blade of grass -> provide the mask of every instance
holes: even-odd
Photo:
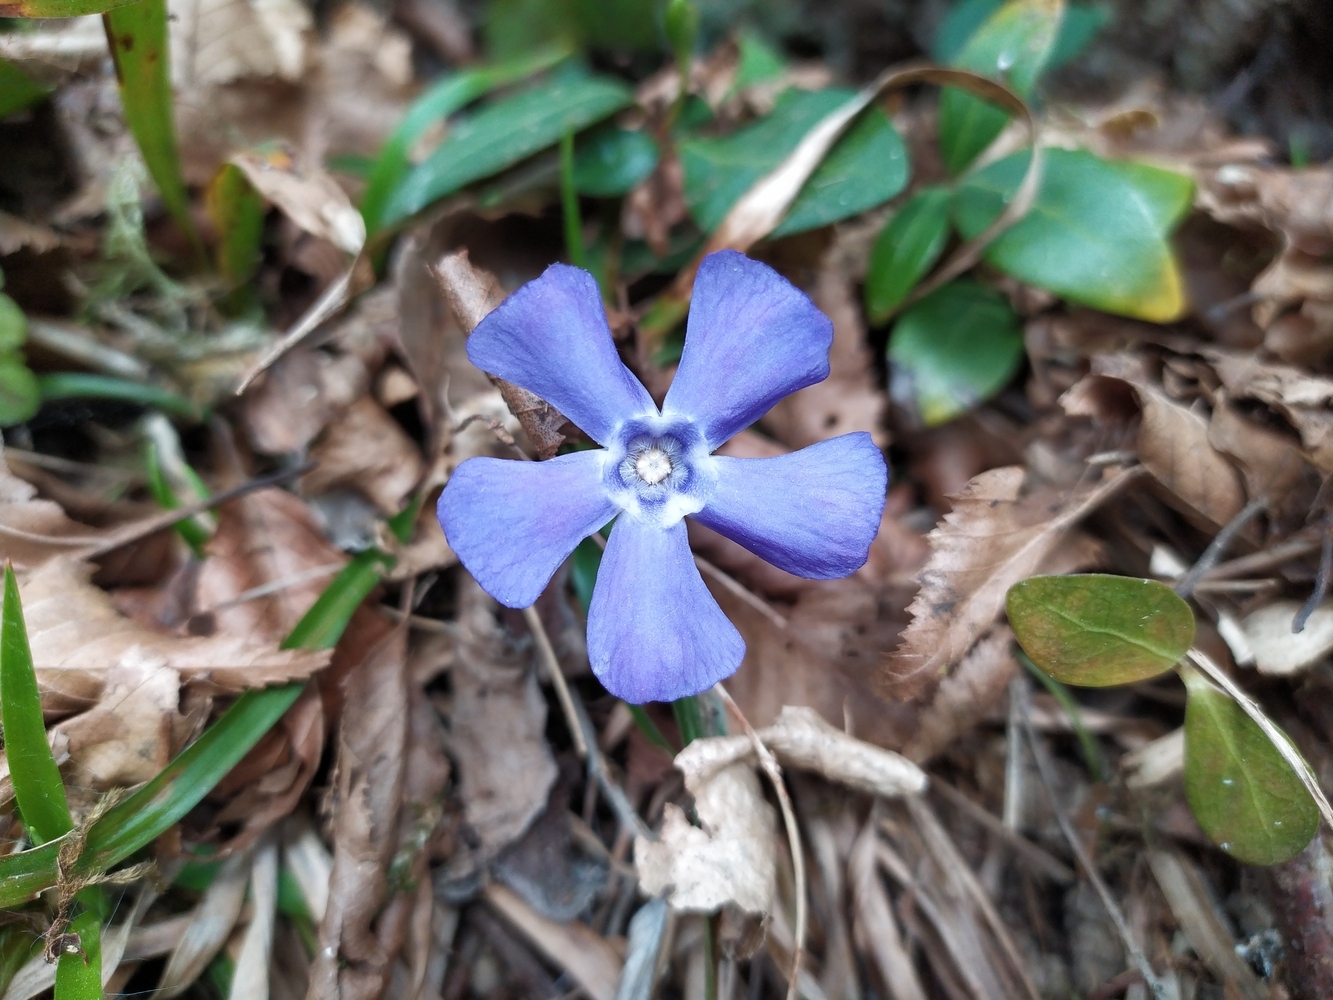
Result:
[[[582,233],[582,224],[577,193],[574,181],[574,132],[568,131],[562,137],[559,144],[560,184],[565,239],[570,263],[577,267],[586,269],[587,262]]]
[[[431,126],[493,90],[550,67],[570,55],[570,48],[558,45],[539,49],[520,58],[490,66],[471,69],[443,79],[417,98],[383,147],[370,170],[368,181],[360,206],[368,236],[378,230],[389,198],[406,172],[411,148]]]
[[[159,458],[156,445],[151,441],[146,444],[145,453],[146,475],[150,491],[159,505],[165,509],[178,509],[182,504],[167,479]],[[194,519],[187,519],[175,524],[175,530],[190,548],[197,559],[204,559],[204,548],[211,537],[211,533]]]
[[[28,641],[17,581],[11,565],[5,564],[3,605],[0,609],[0,717],[15,798],[30,839],[37,845],[62,837],[73,826],[60,773],[49,746],[40,698],[40,693]]]
[[[207,418],[207,412],[184,397],[156,386],[124,380],[108,376],[80,373],[62,372],[38,376],[43,402],[81,398],[96,398],[118,400],[155,408],[182,419],[197,422]]]
[[[203,245],[190,213],[190,203],[182,173],[174,125],[168,44],[166,0],[140,0],[136,3],[108,11],[103,16],[109,47],[114,61],[126,123],[139,147],[146,165],[169,212],[187,236],[201,261],[204,257]]]
[[[93,909],[86,909],[71,921],[67,932],[78,936],[78,947],[62,952],[59,959],[55,977],[54,1000],[102,1000],[101,923],[101,915]]]

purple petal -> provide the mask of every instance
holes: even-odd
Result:
[[[481,457],[466,460],[454,472],[440,498],[437,511],[448,542],[460,560],[485,591],[507,607],[520,608],[533,604],[563,562],[581,540],[611,521],[617,510],[606,496],[601,479],[603,451],[579,451],[539,463]]]
[[[507,297],[504,302],[481,321],[467,341],[467,354],[476,367],[529,390],[548,402],[597,442],[605,444],[621,420],[658,412],[648,392],[618,358],[597,284],[588,271],[557,263]]]
[[[715,448],[766,413],[773,404],[790,393],[825,379],[829,373],[828,357],[833,335],[832,323],[808,297],[770,267],[732,250],[711,253],[700,265],[694,285],[682,359],[662,409],[698,421],[711,448]]]
[[[623,514],[615,523],[601,563],[588,616],[588,652],[593,671],[610,693],[632,704],[673,700],[701,692],[735,672],[744,657],[745,643],[704,585],[690,550],[683,520],[668,529]]]
[[[886,501],[887,469],[882,455],[867,432],[857,432],[821,442],[790,454],[767,459],[715,458],[718,478],[715,492],[695,518],[701,523],[740,544],[780,568],[808,579],[831,579],[847,576],[863,565],[878,530]]]

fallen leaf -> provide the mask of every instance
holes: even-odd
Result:
[[[401,626],[388,634],[346,682],[345,705],[339,727],[337,757],[332,781],[334,801],[334,852],[328,909],[319,929],[319,946],[310,973],[308,1000],[374,1000],[385,990],[392,960],[380,948],[372,924],[389,897],[388,866],[396,845],[410,711],[406,667],[406,628]]]
[[[367,391],[369,380],[365,364],[357,356],[345,354],[335,355],[321,349],[300,347],[279,360],[268,371],[266,377],[242,398],[240,406],[241,421],[251,445],[262,454],[287,454],[304,451],[325,429],[333,419]]]
[[[1292,624],[1302,606],[1301,602],[1280,600],[1248,614],[1240,623],[1245,638],[1254,656],[1256,668],[1262,673],[1280,676],[1293,675],[1309,669],[1333,651],[1333,602],[1325,602],[1314,609],[1301,632],[1292,632]]]
[[[310,10],[295,0],[173,0],[167,5],[173,85],[188,94],[249,78],[273,77],[292,83],[299,82],[306,67],[314,23]]]
[[[1208,431],[1209,442],[1220,452],[1233,460],[1243,475],[1247,494],[1252,498],[1266,498],[1269,523],[1276,533],[1286,534],[1302,526],[1313,505],[1320,483],[1320,476],[1304,457],[1298,443],[1293,437],[1265,427],[1245,416],[1220,392],[1214,400]]]
[[[684,772],[686,787],[693,795],[700,826],[692,825],[683,810],[673,803],[665,804],[662,828],[657,842],[640,837],[635,840],[634,861],[643,891],[655,895],[670,890],[669,904],[678,912],[714,912],[729,904],[751,913],[767,914],[773,911],[776,889],[775,814],[764,798],[756,772],[749,763],[733,763],[716,769],[710,758],[717,749],[706,740],[697,740],[675,757],[678,768]]]
[[[1255,399],[1268,405],[1282,415],[1297,432],[1309,458],[1324,475],[1333,474],[1333,381],[1288,365],[1269,362],[1251,353],[1228,352],[1205,348],[1200,351],[1210,363],[1229,394],[1235,399]]]
[[[318,465],[301,480],[302,491],[318,495],[338,486],[353,486],[388,517],[402,510],[422,476],[423,462],[418,447],[396,421],[370,395],[364,395],[349,406],[314,445],[311,456]]]
[[[922,707],[916,731],[902,748],[904,756],[916,762],[928,761],[987,716],[1019,671],[1019,665],[1013,654],[1014,642],[1012,631],[1005,625],[998,625],[978,640],[959,662],[956,668],[943,679]]]
[[[58,503],[38,497],[36,488],[11,473],[0,452],[0,558],[12,562],[17,570],[35,567],[54,557],[77,553],[81,548],[97,545],[102,541],[102,532],[69,519]]]
[[[1111,472],[1101,483],[1061,495],[1049,487],[1037,487],[1024,494],[1025,469],[1014,466],[982,472],[954,500],[954,508],[928,537],[933,552],[920,577],[920,589],[909,610],[913,620],[903,633],[901,645],[885,659],[879,680],[886,693],[897,698],[920,696],[940,682],[950,668],[959,662],[1000,615],[1009,586],[1040,571],[1074,526],[1129,481],[1132,471]]]
[[[304,231],[330,243],[350,256],[358,254],[365,242],[366,234],[364,221],[343,190],[331,176],[321,168],[299,165],[292,153],[280,149],[264,153],[244,152],[234,154],[229,161],[240,169],[257,192],[274,205]]]
[[[86,709],[100,700],[113,669],[126,662],[153,662],[178,673],[186,684],[201,684],[208,691],[232,693],[308,677],[329,662],[328,651],[280,650],[271,642],[246,632],[225,632],[209,637],[181,637],[150,630],[120,615],[106,593],[88,582],[93,568],[69,557],[58,557],[20,575],[20,588],[34,662],[42,691],[44,709],[53,715]]]
[[[226,942],[241,915],[251,864],[251,856],[245,852],[240,852],[225,860],[199,902],[188,914],[188,922],[171,952],[158,987],[157,995],[166,1000],[181,994],[195,981]]]

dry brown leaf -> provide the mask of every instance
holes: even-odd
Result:
[[[273,642],[247,632],[226,631],[210,637],[182,637],[149,630],[118,613],[108,595],[90,583],[91,567],[63,556],[20,575],[19,581],[33,657],[46,711],[61,714],[88,708],[99,701],[114,668],[127,662],[149,662],[177,672],[184,682],[204,684],[210,691],[235,692],[305,678],[329,662],[328,651],[278,650]]]
[[[461,583],[459,622],[463,632],[457,645],[453,671],[454,692],[449,723],[448,750],[456,767],[465,820],[470,832],[445,869],[454,878],[478,871],[500,851],[520,837],[545,806],[558,772],[544,734],[547,708],[536,679],[531,648],[519,648],[494,618],[497,605],[469,578]],[[495,740],[496,733],[504,733],[504,740]]]
[[[83,548],[95,546],[103,540],[103,533],[70,519],[56,502],[38,498],[36,488],[11,473],[0,452],[0,558],[12,562],[17,570],[32,568],[56,556],[76,554]],[[84,539],[88,546],[77,544]]]
[[[1147,370],[1143,360],[1132,355],[1120,354],[1094,358],[1093,374],[1065,394],[1060,401],[1069,415],[1093,416],[1096,411],[1088,396],[1105,388],[1106,380],[1116,380],[1131,388],[1142,412],[1137,438],[1137,453],[1141,462],[1183,512],[1215,530],[1228,523],[1244,507],[1246,496],[1239,471],[1209,442],[1208,421],[1202,414],[1170,398]]]
[[[515,893],[503,886],[491,883],[482,891],[486,902],[521,931],[552,963],[566,970],[572,979],[594,1000],[615,1000],[622,967],[622,958],[608,941],[579,921],[560,923],[549,919],[536,912]]]
[[[282,358],[268,370],[266,378],[243,397],[240,408],[241,419],[251,445],[262,454],[285,454],[304,451],[345,408],[366,392],[369,381],[365,365],[360,358],[350,355],[332,355],[323,350],[301,347]]]
[[[188,921],[172,951],[155,994],[165,1000],[178,996],[191,986],[226,942],[241,913],[251,866],[250,854],[241,852],[225,860],[199,902],[188,915]]]
[[[353,486],[387,516],[397,514],[405,505],[422,475],[423,465],[419,449],[398,423],[370,395],[363,395],[330,424],[322,438],[315,444],[311,454],[317,465],[302,481],[302,490],[317,495],[337,486]]]
[[[987,716],[1019,670],[1019,665],[1013,654],[1014,638],[1008,626],[998,625],[978,640],[949,675],[943,679],[921,710],[917,730],[901,751],[907,758],[919,762],[928,761]]]
[[[718,767],[714,758],[723,749],[707,740],[697,740],[676,756],[676,765],[685,775],[686,788],[693,794],[700,827],[693,826],[683,810],[671,802],[665,805],[659,840],[635,839],[634,861],[642,889],[652,896],[670,890],[669,904],[679,912],[714,912],[729,904],[756,915],[772,913],[776,891],[775,814],[765,800],[755,769],[750,763],[732,763]]]
[[[249,78],[275,77],[288,82],[299,82],[305,70],[314,22],[310,10],[296,0],[170,0],[168,24],[174,88],[189,93]]]
[[[954,509],[930,535],[931,558],[920,575],[920,590],[909,609],[913,621],[903,633],[901,646],[884,660],[880,682],[892,697],[918,696],[939,683],[948,669],[959,662],[1001,613],[1008,589],[1020,580],[1038,572],[1074,526],[1128,481],[1133,471],[1110,472],[1101,483],[1063,495],[1043,486],[1024,493],[1025,470],[1012,466],[988,471],[973,479],[955,499]]]
[[[1254,657],[1256,668],[1262,673],[1282,676],[1295,674],[1308,669],[1333,652],[1333,602],[1326,602],[1316,607],[1300,633],[1292,632],[1292,624],[1302,606],[1301,602],[1281,600],[1248,614],[1241,622],[1241,629]]]
[[[1205,349],[1200,350],[1212,365],[1223,385],[1234,399],[1257,399],[1280,413],[1296,430],[1310,460],[1326,475],[1333,472],[1333,381],[1289,365],[1268,362],[1254,355]]]
[[[1210,442],[1217,450],[1233,459],[1244,477],[1248,495],[1253,498],[1267,497],[1269,523],[1284,534],[1301,527],[1311,509],[1319,486],[1320,475],[1305,458],[1298,444],[1293,438],[1262,426],[1241,414],[1225,397],[1223,392],[1214,401],[1208,432]]]
[[[272,487],[254,492],[221,507],[217,532],[207,546],[208,557],[198,571],[196,599],[199,608],[191,627],[221,635],[246,635],[262,637],[277,644],[282,641],[328,586],[332,573],[346,561],[346,556],[328,542],[308,506],[292,493]]]
[[[319,930],[319,946],[311,971],[307,1000],[377,1000],[386,986],[393,959],[380,949],[372,924],[389,897],[388,864],[397,845],[398,818],[404,778],[406,743],[410,724],[409,691],[406,674],[406,628],[397,628],[384,638],[360,667],[348,675],[333,782],[334,806],[334,856],[328,908]]]
[[[243,152],[232,155],[230,162],[242,171],[255,190],[305,232],[327,241],[350,256],[359,254],[366,237],[364,220],[343,190],[329,174],[319,167],[299,165],[291,152],[275,150],[263,153]]]

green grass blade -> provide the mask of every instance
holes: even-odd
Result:
[[[706,735],[703,715],[696,696],[688,696],[672,702],[672,706],[680,733],[683,745],[687,746],[694,740]]]
[[[126,123],[139,147],[146,165],[168,210],[203,259],[203,246],[191,216],[189,198],[182,174],[174,124],[168,43],[166,0],[141,0],[103,14],[109,47],[115,64]]]
[[[283,643],[283,648],[331,649],[337,642],[357,608],[381,579],[389,558],[377,550],[368,550],[357,555],[341,571]]]
[[[60,774],[48,743],[39,690],[23,617],[18,586],[11,566],[5,565],[3,606],[0,610],[0,720],[3,724],[5,748],[18,807],[31,839],[37,845],[60,837],[72,829],[72,822]]]
[[[582,223],[577,192],[574,181],[574,133],[568,130],[562,137],[559,144],[560,188],[565,238],[570,263],[586,270],[587,264],[582,232]]]
[[[54,995],[55,1000],[102,1000],[101,919],[99,914],[91,910],[86,910],[70,921],[69,932],[78,936],[81,951],[61,953],[56,971]]]
[[[146,476],[149,488],[156,502],[165,509],[174,510],[181,506],[180,501],[168,480],[160,462],[156,445],[150,441],[146,446],[145,455]],[[175,526],[175,530],[191,549],[196,558],[203,559],[204,549],[211,537],[207,529],[192,518],[178,522]]]
[[[641,705],[627,704],[632,717],[639,728],[650,742],[674,758],[677,752],[662,733],[656,724]]]
[[[408,169],[408,156],[413,146],[430,127],[493,90],[550,67],[570,55],[568,47],[557,45],[543,48],[516,59],[491,66],[474,68],[443,79],[417,98],[382,148],[371,169],[360,207],[368,236],[379,228],[389,198]]]
[[[153,385],[128,381],[108,376],[80,373],[63,372],[39,376],[38,380],[43,402],[81,398],[95,398],[125,401],[159,409],[166,413],[188,421],[199,422],[207,417],[207,411],[180,395]]]

